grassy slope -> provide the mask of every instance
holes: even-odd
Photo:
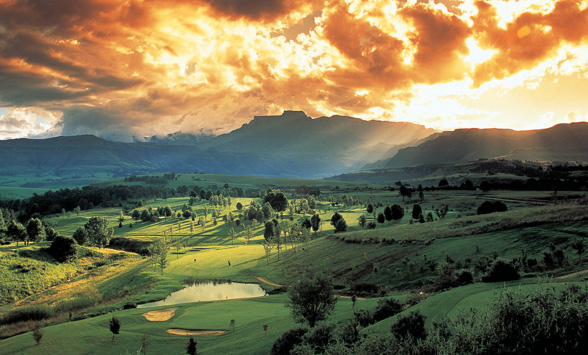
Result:
[[[418,242],[410,244],[351,244],[332,238],[332,226],[327,222],[334,209],[323,203],[323,228],[304,249],[300,248],[296,253],[289,249],[281,253],[279,262],[274,249],[270,265],[266,263],[262,242],[263,227],[255,228],[255,237],[246,245],[238,237],[233,247],[227,235],[229,226],[221,222],[215,227],[209,222],[205,228],[197,227],[193,236],[189,232],[189,222],[183,220],[179,231],[178,220],[160,221],[156,223],[133,222],[133,228],[128,228],[128,216],[123,229],[115,228],[115,234],[141,240],[149,240],[173,227],[175,238],[201,249],[182,248],[180,255],[170,254],[170,263],[163,275],[146,260],[131,267],[119,269],[116,273],[86,284],[74,291],[65,292],[60,296],[67,298],[82,292],[99,292],[110,297],[142,302],[161,298],[180,287],[187,276],[202,279],[225,279],[256,282],[257,275],[276,283],[291,283],[304,270],[326,271],[336,276],[336,283],[362,281],[399,287],[421,282],[436,275],[426,269],[418,278],[424,258],[442,260],[449,254],[455,260],[490,256],[495,252],[504,257],[518,256],[524,247],[530,257],[539,256],[551,242],[565,247],[570,237],[583,236],[587,208],[575,206],[543,207],[527,210],[528,201],[510,203],[511,212],[481,217],[474,216],[457,219],[458,215],[466,216],[487,197],[460,191],[454,194],[432,193],[426,195],[426,210],[447,202],[453,207],[445,222],[409,225],[407,216],[396,227],[389,223],[372,231],[361,231],[355,222],[364,209],[356,207],[340,209],[352,232],[344,235],[350,239],[384,238],[428,240],[447,232],[446,238],[438,238],[429,244]],[[293,324],[284,305],[285,294],[255,300],[229,301],[184,305],[170,322],[152,323],[138,315],[144,310],[128,310],[115,313],[123,321],[122,333],[113,344],[106,325],[110,315],[45,328],[45,337],[40,347],[33,346],[32,335],[26,334],[0,341],[0,352],[53,353],[57,349],[68,349],[65,353],[121,353],[137,351],[142,333],[150,334],[149,352],[180,352],[185,346],[188,337],[167,334],[164,330],[171,326],[184,327],[228,328],[229,319],[237,320],[237,330],[222,336],[197,336],[199,347],[205,353],[266,353],[275,339]],[[452,311],[460,299],[479,304],[485,302],[485,294],[498,285],[477,284],[452,290],[426,300],[418,306],[444,313]],[[52,218],[61,234],[70,234],[91,216],[107,216],[115,226],[120,208],[87,210],[78,216]],[[378,201],[402,202],[397,193],[368,191],[350,194]],[[334,320],[352,317],[350,301],[341,298]],[[164,201],[154,201],[151,206],[168,204],[178,210],[188,198],[175,198]],[[358,307],[374,309],[376,299],[359,302]],[[469,235],[485,231],[480,226],[504,226],[482,234]],[[204,205],[194,206],[198,214],[202,215]],[[238,200],[247,205],[250,199],[233,199],[233,206]],[[268,335],[263,334],[263,324],[269,324]],[[417,273],[406,269],[411,261]],[[39,297],[44,302],[52,297],[48,290],[47,298]],[[389,324],[382,323],[382,329],[389,329]],[[538,222],[553,219],[549,224]],[[565,248],[567,256],[571,257],[570,250]],[[230,318],[220,315],[231,313]],[[404,206],[411,207],[413,200]]]

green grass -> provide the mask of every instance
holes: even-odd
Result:
[[[114,343],[108,325],[111,314],[69,323],[51,326],[43,329],[44,335],[40,345],[36,347],[30,332],[0,341],[3,353],[55,353],[72,354],[76,353],[97,354],[123,354],[137,352],[141,343],[141,336],[146,333],[149,337],[147,353],[183,353],[189,337],[180,335],[173,335],[166,332],[170,328],[205,329],[225,329],[230,331],[223,335],[200,335],[194,337],[198,342],[198,352],[204,354],[267,354],[273,343],[283,332],[295,326],[288,309],[284,307],[287,295],[277,295],[254,299],[197,303],[180,305],[173,318],[163,322],[149,322],[141,314],[152,309],[135,309],[115,312],[121,323],[121,333],[115,337]],[[348,319],[353,316],[352,303],[347,299],[340,299],[330,319],[336,321]],[[357,300],[356,307],[374,308],[378,299]],[[236,326],[233,332],[229,325],[231,319],[235,319]],[[269,325],[266,333],[263,329],[263,325]]]
[[[289,285],[306,271],[325,272],[334,276],[335,283],[349,287],[353,283],[364,282],[387,286],[391,290],[413,289],[436,278],[436,272],[428,267],[428,260],[442,261],[448,256],[465,266],[464,259],[492,258],[495,253],[507,259],[520,256],[523,248],[529,257],[540,258],[551,243],[564,250],[568,260],[578,260],[569,246],[569,240],[586,237],[585,221],[588,217],[588,206],[566,205],[533,207],[537,199],[548,197],[547,193],[515,193],[495,192],[485,194],[469,191],[446,191],[426,192],[423,207],[426,214],[449,203],[450,211],[445,220],[422,224],[410,224],[410,212],[416,200],[412,198],[403,203],[397,191],[358,189],[366,184],[285,179],[268,179],[186,174],[169,183],[174,186],[198,184],[203,187],[213,184],[260,188],[304,185],[321,187],[325,194],[318,203],[322,224],[318,233],[312,233],[310,242],[300,244],[295,252],[289,244],[278,254],[274,248],[268,265],[263,246],[263,223],[253,228],[254,237],[245,245],[242,227],[230,226],[221,219],[214,226],[210,214],[205,227],[197,226],[190,233],[190,220],[161,218],[156,223],[133,221],[126,215],[122,228],[118,228],[118,218],[121,208],[102,208],[64,216],[47,218],[61,234],[70,235],[92,216],[107,217],[116,236],[135,241],[148,242],[172,231],[172,243],[181,242],[179,255],[173,245],[164,273],[148,259],[116,260],[107,254],[86,264],[61,266],[37,256],[29,262],[37,269],[43,265],[57,275],[56,284],[64,281],[65,270],[78,271],[95,262],[109,261],[106,269],[95,268],[70,280],[76,283],[74,289],[40,287],[29,303],[42,302],[73,310],[75,319],[91,315],[99,316],[44,328],[45,335],[39,347],[35,346],[30,332],[0,341],[0,353],[131,353],[139,350],[141,335],[149,334],[148,353],[178,353],[184,350],[188,337],[165,333],[167,328],[229,329],[229,320],[236,319],[236,329],[226,334],[196,336],[200,353],[258,354],[268,352],[276,338],[295,325],[284,305],[287,296],[283,294],[256,299],[197,303],[180,305],[173,319],[165,322],[149,322],[140,314],[147,310],[135,309],[115,312],[122,322],[122,332],[113,343],[107,325],[112,314],[100,315],[130,302],[141,303],[165,298],[169,293],[181,288],[185,279],[216,279],[258,283],[257,276],[274,283]],[[469,307],[483,307],[499,284],[475,284],[444,292],[426,299],[415,307],[433,320]],[[357,223],[357,218],[366,211],[363,206],[332,206],[327,200],[332,197],[338,199],[343,193],[364,200],[401,205],[409,209],[402,220],[379,225],[372,231],[362,230]],[[25,256],[11,257],[13,253],[27,248],[11,245],[0,248],[0,274],[3,280],[18,276],[13,264],[29,260]],[[475,209],[487,198],[509,199],[507,212],[476,217]],[[175,197],[164,200],[145,201],[145,207],[169,206],[176,211],[189,201],[187,197]],[[347,233],[334,235],[329,220],[334,211],[340,211],[349,226]],[[352,318],[351,300],[340,299],[332,320],[337,321]],[[222,215],[229,212],[238,215],[235,205],[239,201],[245,206],[252,202],[251,198],[232,198],[232,207],[220,210]],[[369,331],[389,331],[392,318],[372,326]],[[378,299],[358,300],[357,308],[374,309]],[[510,287],[537,284],[536,278],[506,284]],[[14,288],[39,282],[25,277],[21,282],[11,281]],[[202,217],[206,201],[201,201],[192,208]],[[238,233],[233,244],[228,235],[230,227]],[[87,310],[82,309],[95,301],[102,303]],[[299,223],[304,217],[298,213],[293,220]],[[263,331],[263,324],[269,325],[267,335]],[[406,294],[395,295],[404,300]]]

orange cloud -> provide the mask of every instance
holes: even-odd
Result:
[[[549,65],[570,50],[569,57],[582,58],[580,47],[585,46],[588,33],[588,8],[576,0],[509,2],[505,0],[423,1],[341,0],[248,1],[242,0],[131,0],[123,2],[116,0],[38,0],[22,1],[0,0],[0,107],[31,108],[64,113],[57,116],[65,134],[89,132],[108,134],[123,132],[129,136],[151,135],[155,132],[226,132],[251,119],[253,115],[278,114],[285,109],[304,109],[309,115],[342,114],[372,119],[410,120],[442,126],[434,111],[441,110],[448,123],[480,119],[480,111],[467,100],[467,91],[451,94],[456,102],[448,103],[442,90],[422,89],[458,83],[453,87],[468,88],[479,96],[488,84],[510,79],[526,70],[549,69]],[[565,72],[576,73],[582,70],[581,60],[577,59]],[[432,105],[425,109],[417,109],[411,102]],[[484,54],[471,61],[470,50]],[[584,107],[569,107],[566,112],[588,110]]]

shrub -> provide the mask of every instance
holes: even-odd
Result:
[[[425,327],[425,316],[418,311],[416,311],[400,317],[397,322],[392,325],[391,329],[392,333],[400,339],[404,339],[409,336],[413,339],[424,339],[427,335]]]
[[[303,342],[311,346],[317,354],[323,353],[330,343],[334,341],[334,334],[335,324],[329,323],[320,323],[312,328],[304,335]]]
[[[516,280],[520,278],[520,276],[514,265],[504,260],[500,259],[496,259],[490,266],[487,274],[481,278],[483,282],[498,282]]]
[[[75,260],[77,257],[77,244],[74,239],[67,237],[62,236],[58,236],[54,238],[52,243],[48,249],[48,253],[58,262],[69,262]]]
[[[374,321],[373,316],[369,310],[365,310],[361,309],[362,310],[355,310],[354,313],[355,320],[360,326],[365,328],[366,327],[374,323]]]
[[[503,212],[507,211],[507,206],[503,203],[499,201],[492,202],[488,201],[486,201],[480,205],[477,210],[477,215],[483,214],[487,214],[497,212]]]
[[[403,310],[403,306],[400,302],[393,298],[388,298],[386,299],[379,300],[377,305],[374,311],[373,317],[375,322],[377,322],[395,315],[399,313]]]
[[[465,269],[460,269],[455,272],[455,280],[456,284],[461,286],[473,283],[474,281],[473,275],[471,270]]]
[[[289,354],[292,349],[297,345],[301,344],[303,337],[308,331],[308,329],[300,327],[298,328],[290,329],[281,335],[274,343],[271,350],[270,354],[273,355]]]
[[[19,322],[33,321],[37,321],[41,320],[48,319],[54,316],[54,312],[52,308],[46,305],[37,305],[35,306],[27,307],[14,310],[9,312],[3,316],[0,320],[0,325],[4,325],[13,324]]]

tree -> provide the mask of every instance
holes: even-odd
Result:
[[[19,240],[20,241],[26,241],[28,237],[25,227],[20,223],[13,220],[11,221],[10,221],[7,227],[6,234],[9,239],[13,241],[16,241],[18,247]]]
[[[236,206],[237,210],[241,211],[243,208],[243,206],[241,202],[237,202]]]
[[[123,223],[121,222],[123,222],[125,218],[122,210],[119,215],[119,218],[118,219],[121,224]]]
[[[347,224],[343,217],[342,219],[341,217],[336,223],[335,226],[335,233],[339,233],[346,232],[347,228]]]
[[[186,347],[186,354],[193,355],[197,355],[197,341],[195,341],[193,337],[190,337],[188,344]]]
[[[0,209],[0,234],[1,236],[2,232],[6,231],[7,227],[4,219],[2,211]]]
[[[365,228],[365,227],[367,223],[367,219],[364,214],[361,214],[358,218],[358,223],[360,227]]]
[[[62,263],[65,262],[69,262],[75,260],[77,257],[77,246],[75,241],[71,238],[63,236],[56,236],[53,240],[47,252],[57,261]]]
[[[385,220],[385,218],[384,214],[380,212],[377,217],[377,222],[381,224],[384,224]]]
[[[81,211],[81,210],[80,206],[76,206],[73,211],[74,211],[75,214],[76,212],[76,216],[80,216],[79,215]]]
[[[366,211],[369,215],[370,214],[372,213],[374,209],[372,204],[368,204],[367,209],[366,207]]]
[[[337,299],[334,292],[331,279],[325,275],[319,274],[313,279],[305,277],[297,281],[289,288],[288,292],[289,300],[285,305],[291,309],[292,315],[295,321],[299,323],[307,322],[313,328],[318,321],[325,320],[334,309]]]
[[[109,221],[104,217],[91,217],[85,225],[84,227],[88,234],[88,239],[91,244],[98,247],[102,248],[110,243],[110,239],[113,233],[113,229],[108,227]]]
[[[402,197],[404,202],[405,197],[411,198],[412,197],[412,193],[410,189],[409,189],[403,185],[401,185],[399,189],[399,193]]]
[[[319,215],[315,213],[311,218],[311,222],[312,228],[315,233],[319,230],[320,226],[321,219]]]
[[[141,217],[141,213],[137,210],[133,210],[131,217],[135,220],[139,220]]]
[[[278,212],[285,211],[288,206],[288,201],[284,193],[280,190],[275,189],[267,192],[263,199],[263,203],[269,202],[274,211]]]
[[[571,246],[577,253],[579,257],[579,261],[581,261],[581,256],[584,252],[586,248],[586,246],[583,241],[584,240],[578,239],[571,244]]]
[[[265,223],[264,238],[267,243],[274,235],[275,231],[275,225],[273,221],[268,221]]]
[[[26,228],[28,236],[28,240],[31,241],[36,242],[44,240],[46,236],[45,229],[41,221],[37,218],[31,218],[28,222]]]
[[[88,234],[85,228],[81,226],[77,228],[72,237],[79,245],[83,245],[87,243],[88,241]]]
[[[339,212],[336,212],[332,215],[331,220],[331,225],[335,226],[338,220],[343,218]]]
[[[420,205],[419,204],[415,204],[413,207],[412,214],[412,218],[416,220],[419,219],[422,215],[422,209]]]
[[[392,215],[392,219],[395,220],[399,220],[403,218],[404,214],[404,209],[400,206],[396,204],[391,207]]]
[[[121,325],[120,321],[117,317],[113,316],[110,320],[109,324],[109,328],[113,335],[112,340],[113,341],[114,341],[115,335],[119,334],[120,329]]]
[[[271,218],[273,214],[273,210],[271,206],[267,201],[263,206],[262,209],[263,217],[266,221],[267,220]]]
[[[419,198],[421,203],[425,202],[424,201],[424,193],[423,188],[421,184],[418,185]]]
[[[301,224],[301,226],[307,229],[310,229],[312,227],[312,223],[311,222],[308,218],[304,218],[304,219]]]
[[[43,337],[43,331],[39,328],[35,328],[33,331],[32,335],[35,341],[37,346],[39,345]]]
[[[164,237],[156,240],[153,244],[153,251],[158,266],[160,267],[163,276],[164,269],[168,266],[168,262],[169,262],[167,258],[169,253],[170,248],[170,244],[165,235]]]
[[[386,221],[391,221],[393,218],[392,210],[390,206],[386,206],[386,208],[384,210],[384,216]]]
[[[235,232],[234,228],[231,228],[229,231],[229,235],[231,238],[232,245],[234,245],[234,242]]]

